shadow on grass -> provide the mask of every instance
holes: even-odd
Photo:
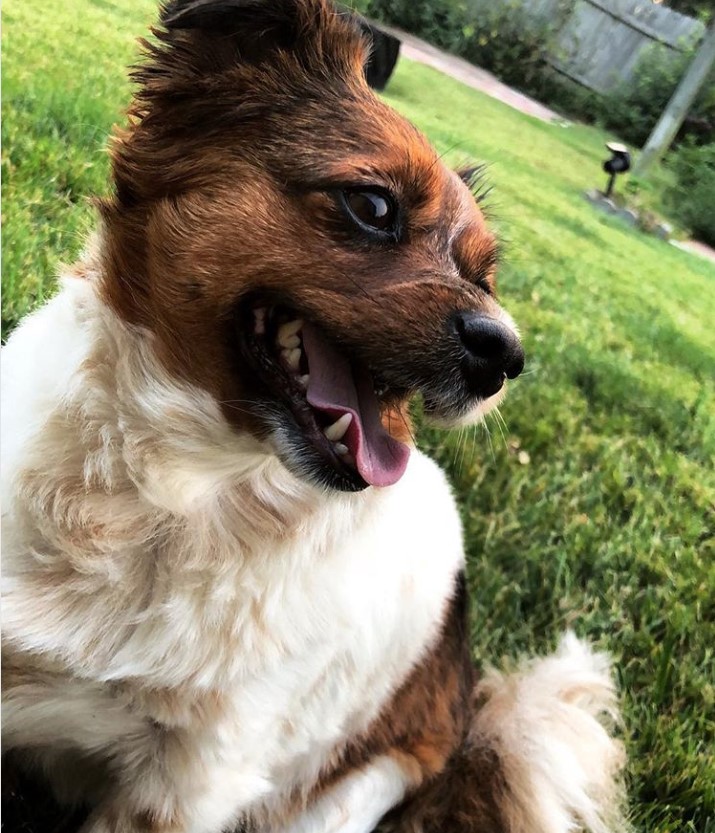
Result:
[[[702,438],[707,437],[708,416],[704,383],[700,385],[699,392],[691,403],[687,404],[667,389],[654,378],[647,383],[643,379],[628,371],[611,355],[596,356],[582,346],[575,346],[571,351],[567,372],[588,403],[590,411],[598,411],[608,418],[627,417],[632,423],[631,429],[643,436],[651,434],[672,450],[684,454],[701,463],[706,463],[710,452]]]

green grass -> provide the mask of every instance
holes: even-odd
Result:
[[[487,160],[494,191],[491,213],[506,242],[501,294],[523,330],[529,368],[501,409],[507,423],[450,436],[423,428],[420,441],[450,470],[463,508],[474,601],[473,641],[478,659],[491,659],[551,647],[564,627],[573,627],[613,653],[623,691],[633,825],[645,833],[715,833],[715,479],[712,472],[715,455],[715,266],[594,212],[581,195],[586,188],[601,184],[604,134],[590,128],[541,124],[426,68],[402,61],[385,97],[423,129],[449,160]],[[34,0],[6,0],[3,9],[3,324],[6,334],[25,312],[53,291],[58,264],[74,260],[94,219],[85,197],[107,191],[106,135],[129,100],[124,68],[135,58],[134,36],[144,33],[155,12],[154,2],[99,0],[50,5]]]

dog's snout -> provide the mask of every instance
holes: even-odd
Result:
[[[524,352],[518,337],[508,325],[494,318],[473,312],[461,311],[454,317],[454,325],[464,351],[462,367],[465,378],[476,394],[483,396],[490,396],[500,390],[506,378],[513,379],[522,372],[524,364]]]

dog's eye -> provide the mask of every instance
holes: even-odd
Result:
[[[393,236],[397,233],[397,207],[390,195],[382,191],[366,189],[341,190],[340,195],[344,209],[351,220],[363,230],[372,233],[376,232]]]

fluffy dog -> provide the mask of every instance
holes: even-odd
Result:
[[[367,49],[355,20],[320,0],[177,0],[167,6],[140,68],[128,127],[112,145],[114,196],[100,203],[101,229],[84,258],[64,275],[60,292],[15,331],[3,355],[4,744],[29,766],[40,766],[59,799],[90,807],[85,833],[216,833],[233,828],[271,833],[368,833],[379,823],[400,831],[560,833],[582,829],[603,833],[619,827],[617,777],[623,754],[599,718],[617,716],[607,660],[568,635],[554,656],[476,680],[469,653],[461,527],[443,472],[411,445],[406,403],[419,392],[427,414],[447,424],[477,420],[501,398],[505,380],[520,373],[524,357],[513,322],[495,299],[496,244],[467,185],[443,164],[421,134],[371,93],[362,75]]]

